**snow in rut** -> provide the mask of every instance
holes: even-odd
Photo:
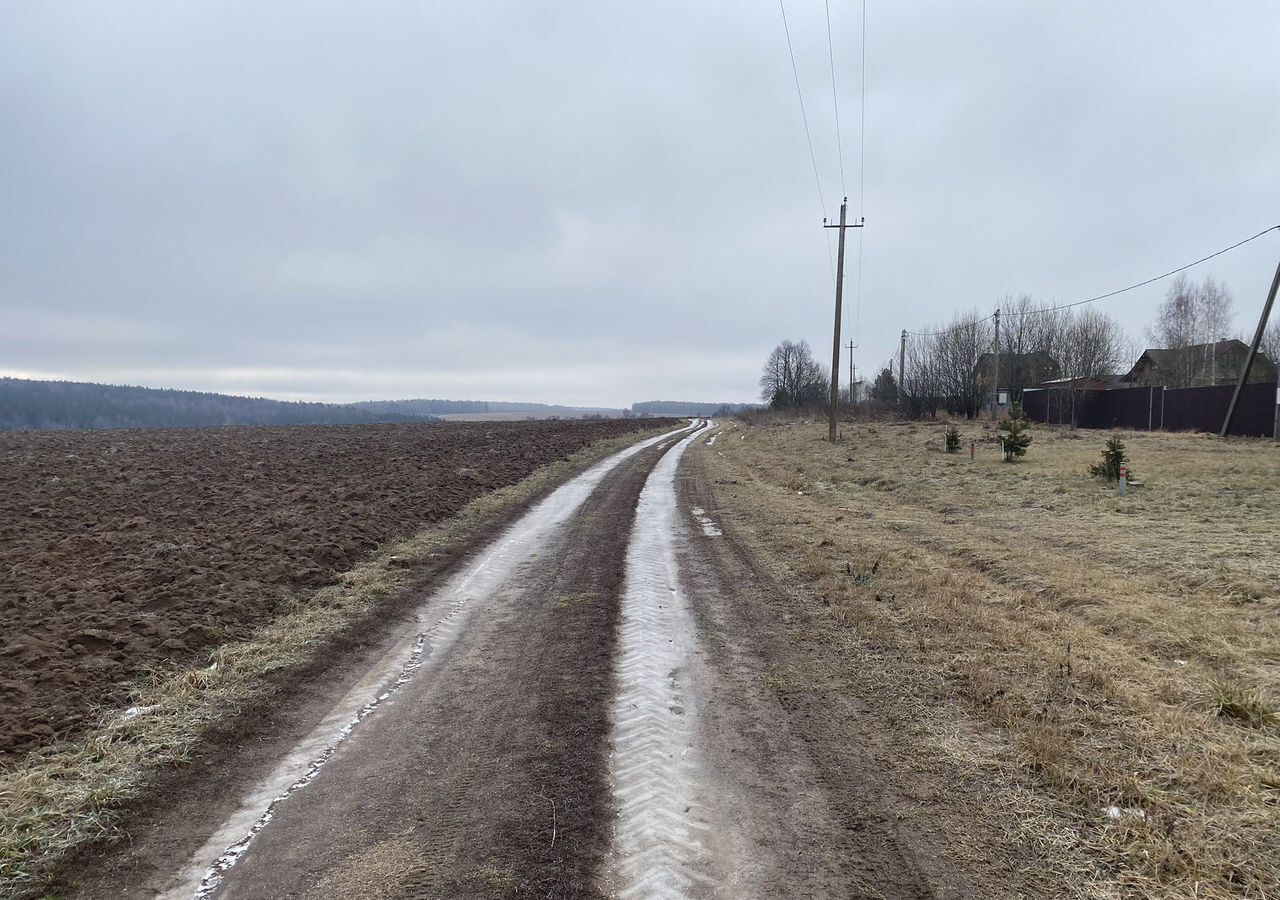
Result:
[[[675,548],[677,521],[675,473],[683,451],[698,437],[697,432],[681,441],[658,462],[640,495],[627,562],[617,669],[619,692],[613,707],[613,745],[609,771],[618,815],[608,886],[620,899],[697,897],[712,890],[715,880],[710,869],[709,822],[700,788],[690,667],[696,647],[694,625],[679,584]]]

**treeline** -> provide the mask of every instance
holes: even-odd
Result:
[[[390,413],[413,416],[434,416],[495,413],[525,413],[543,415],[579,416],[585,414],[595,414],[605,417],[619,417],[624,410],[614,408],[576,407],[530,402],[507,402],[429,399],[410,399],[406,400],[366,401],[352,404],[358,408],[377,413]]]
[[[634,415],[644,416],[730,416],[756,408],[755,404],[670,401],[662,400],[635,403],[629,408]]]
[[[362,401],[351,405],[372,413],[383,414],[393,414],[411,416],[435,416],[451,414],[484,413],[496,411],[489,402],[484,401],[428,399],[413,399],[409,400],[375,401]]]
[[[1246,336],[1233,332],[1233,299],[1227,287],[1207,275],[1200,283],[1180,274],[1170,283],[1145,336],[1150,342],[1144,354],[1116,320],[1093,306],[1062,308],[1024,296],[1000,301],[999,358],[995,357],[995,324],[991,316],[976,310],[907,337],[905,373],[899,374],[905,407],[914,415],[935,415],[941,410],[972,417],[989,402],[996,380],[1012,402],[1020,399],[1023,390],[1048,383],[1071,391],[1073,409],[1083,391],[1105,386],[1151,383],[1173,388],[1235,383],[1248,348],[1235,342]],[[1269,367],[1280,351],[1280,320],[1275,320],[1263,337],[1261,365]],[[1267,374],[1255,366],[1255,380]]]
[[[927,328],[925,333],[908,335],[904,372],[898,380],[908,412],[914,415],[936,416],[940,410],[972,418],[989,404],[997,381],[1016,402],[1025,388],[1056,379],[1079,390],[1114,377],[1128,362],[1133,347],[1119,323],[1106,314],[1093,308],[1058,309],[1025,296],[1002,304],[999,338],[999,358],[996,354],[994,318],[977,310],[959,314],[950,321]]]
[[[195,427],[242,425],[359,424],[437,421],[431,417],[380,412],[342,404],[291,402],[201,392],[73,382],[16,379],[0,377],[0,431],[132,428]]]

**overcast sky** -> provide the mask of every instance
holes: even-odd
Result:
[[[624,405],[644,399],[753,400],[762,359],[780,338],[806,339],[829,360],[834,277],[777,2],[256,2],[0,2],[0,374],[81,379],[324,400],[437,397]],[[1280,222],[1280,3],[868,2],[865,198],[859,198],[861,4],[830,0],[850,215],[866,215],[860,314],[850,313],[861,366],[881,365],[896,351],[897,335],[1020,292],[1065,301],[1093,295],[1167,270]],[[786,5],[827,208],[834,218],[841,190],[822,2],[792,0]],[[1236,298],[1237,328],[1251,332],[1280,252],[1275,233],[1195,271],[1224,279]],[[1159,284],[1101,305],[1140,337],[1164,291]],[[851,245],[846,297],[857,308],[857,236]]]

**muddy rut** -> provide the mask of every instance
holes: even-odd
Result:
[[[872,771],[858,771],[856,709],[822,712],[791,701],[771,681],[788,656],[756,601],[770,586],[715,519],[714,498],[686,451],[710,430],[705,426],[641,444],[606,461],[550,496],[424,603],[416,625],[371,675],[353,681],[306,747],[280,747],[276,774],[242,799],[241,810],[200,847],[167,845],[168,860],[151,859],[136,883],[86,883],[82,897],[353,898],[662,898],[817,897],[917,898],[970,896],[959,874],[946,870],[926,838],[898,831]]]

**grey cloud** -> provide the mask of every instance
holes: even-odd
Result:
[[[10,4],[0,31],[0,118],[11,138],[0,144],[0,370],[315,398],[441,395],[616,404],[660,396],[739,400],[753,397],[759,361],[782,336],[829,346],[832,277],[821,215],[833,215],[840,191],[821,4],[792,2],[788,9],[826,194],[825,211],[816,198],[777,9],[765,4],[298,4]],[[1271,48],[1280,17],[1273,5],[870,3],[864,263],[860,314],[851,259],[850,304],[865,366],[891,355],[898,333],[1017,291],[1070,300],[1139,279],[1274,223],[1280,160],[1280,65]],[[859,6],[834,2],[847,190],[857,197]],[[1280,243],[1255,243],[1207,268],[1235,291],[1241,328],[1255,312]],[[1107,305],[1138,335],[1162,293],[1158,285]]]

